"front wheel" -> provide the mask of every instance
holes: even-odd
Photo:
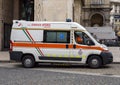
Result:
[[[98,56],[91,56],[88,60],[88,65],[92,68],[98,68],[102,65],[102,61],[100,57]]]
[[[34,67],[35,63],[35,61],[32,55],[25,55],[22,60],[22,63],[25,68],[30,68]]]

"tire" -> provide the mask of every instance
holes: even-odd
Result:
[[[26,68],[31,68],[35,66],[35,60],[33,56],[31,55],[25,55],[22,60],[22,65]]]
[[[88,59],[88,63],[89,67],[93,68],[97,68],[101,67],[102,63],[102,61],[100,57],[98,56],[92,56]]]

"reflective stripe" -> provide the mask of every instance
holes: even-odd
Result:
[[[52,60],[65,61],[81,61],[83,59],[81,58],[76,58],[64,57],[48,57],[44,56],[44,57],[39,56],[39,59],[42,60]]]
[[[16,42],[11,44],[16,47],[29,47],[42,48],[62,48],[66,49],[66,45],[67,44],[62,44],[48,43],[50,44],[46,43],[24,43],[20,42]],[[96,50],[98,50],[103,51],[104,49],[98,46],[81,46],[83,45],[79,46],[81,45],[78,46],[77,44],[75,49],[81,49],[79,48],[83,49]],[[75,45],[70,45],[72,44],[68,45],[68,48],[67,49],[73,49],[73,46]]]

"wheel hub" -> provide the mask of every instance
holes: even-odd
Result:
[[[26,65],[29,65],[33,62],[29,59],[26,59],[25,62]]]
[[[97,65],[98,64],[98,60],[97,59],[93,59],[91,63],[94,65]]]

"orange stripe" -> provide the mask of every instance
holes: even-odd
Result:
[[[67,48],[71,48],[72,49],[73,48],[73,44],[71,44],[67,46],[69,47]]]
[[[87,49],[92,49],[90,50],[94,49],[92,50],[98,50],[103,51],[104,49],[98,46],[82,46],[76,45],[77,50],[78,48]]]
[[[47,48],[45,47],[50,48],[66,48],[66,44],[43,44],[42,47]]]
[[[29,43],[13,43],[13,46],[22,47],[34,47],[47,48],[66,48],[66,44],[41,44]]]
[[[65,48],[66,50],[66,44],[55,44],[41,43],[37,44],[39,43],[35,44],[37,43],[13,43],[13,46],[18,47],[33,47],[46,48]],[[100,47],[96,46],[82,46],[76,45],[76,49],[81,49],[79,48],[85,49],[98,50],[103,51],[104,49]],[[73,49],[73,44],[69,44],[68,47],[68,48]]]

